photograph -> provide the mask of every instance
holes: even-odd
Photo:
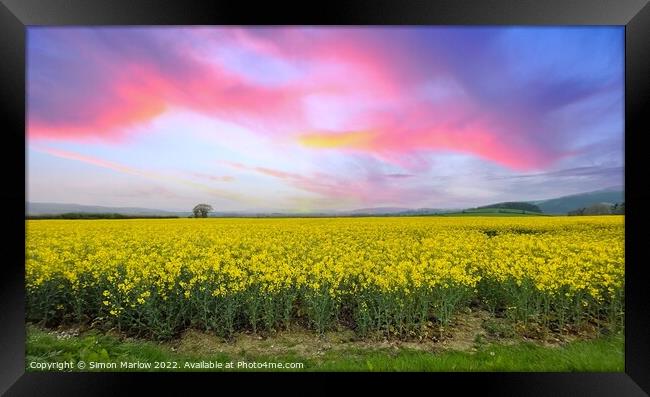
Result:
[[[317,372],[625,372],[625,26],[439,26],[151,26],[27,26],[25,35],[25,372]]]

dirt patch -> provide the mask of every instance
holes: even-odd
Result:
[[[598,335],[598,329],[593,324],[585,324],[579,328],[555,330],[533,323],[513,323],[508,319],[493,315],[489,312],[478,308],[467,308],[455,315],[447,326],[441,327],[432,323],[426,333],[427,337],[408,339],[391,338],[380,334],[372,334],[361,338],[351,329],[341,329],[320,335],[310,330],[295,325],[292,329],[265,334],[237,333],[232,339],[225,339],[214,334],[194,329],[188,329],[173,341],[158,343],[162,347],[168,348],[174,352],[186,355],[213,355],[224,354],[233,358],[241,358],[265,356],[294,356],[317,359],[330,351],[370,351],[374,350],[397,354],[401,349],[407,349],[432,352],[453,351],[474,352],[487,343],[495,343],[508,345],[523,342],[530,342],[549,347],[557,347],[578,339],[590,339]],[[66,339],[79,336],[92,329],[84,326],[61,326],[48,331],[59,339]],[[122,335],[113,329],[101,333],[127,341],[136,341],[140,339]]]
[[[558,347],[579,340],[589,340],[598,337],[601,332],[595,324],[587,322],[578,326],[572,326],[568,325],[561,329],[550,329],[542,325],[534,323],[525,325],[517,324],[518,332],[524,340],[536,342],[545,347]]]
[[[270,355],[293,354],[308,357],[316,355],[330,348],[333,343],[325,337],[320,338],[311,331],[296,329],[295,330],[279,332],[269,336],[241,333],[236,335],[231,341],[202,331],[192,330],[185,331],[173,346],[177,352],[186,354],[207,353],[211,354],[224,353],[230,356],[243,357],[250,355]]]
[[[457,315],[453,319],[449,337],[441,339],[441,344],[443,348],[448,350],[475,351],[478,340],[479,341],[486,336],[486,331],[483,326],[484,322],[490,317],[490,313],[483,310],[474,310],[468,307],[465,312]]]
[[[380,342],[372,342],[359,340],[352,330],[334,331],[328,332],[321,336],[310,330],[295,328],[288,331],[283,331],[264,336],[252,334],[240,333],[230,340],[225,339],[212,334],[196,330],[188,330],[183,333],[179,340],[171,343],[172,350],[185,354],[215,354],[222,353],[236,357],[272,355],[296,355],[302,357],[316,357],[321,356],[330,350],[336,350],[352,348],[375,349],[390,348],[392,343],[388,341]]]
[[[320,336],[310,330],[296,328],[264,336],[244,333],[237,334],[231,341],[206,332],[195,330],[186,330],[178,340],[171,343],[172,350],[185,354],[217,354],[221,353],[236,357],[267,355],[294,355],[305,357],[316,358],[331,350],[367,350],[398,351],[404,348],[415,350],[435,352],[446,350],[475,351],[477,341],[486,334],[483,324],[490,315],[487,311],[467,309],[467,311],[456,315],[448,327],[438,328],[435,337],[419,340],[408,340],[392,339],[375,336],[360,339],[352,330],[332,331]]]
[[[58,339],[60,340],[64,340],[69,339],[73,337],[78,337],[82,331],[80,328],[69,328],[67,329],[58,329],[50,331],[49,333],[54,336]]]

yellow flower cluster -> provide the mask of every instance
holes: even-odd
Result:
[[[226,324],[229,329],[254,324],[265,316],[269,327],[282,318],[287,322],[304,314],[325,321],[348,309],[381,328],[381,305],[398,302],[391,316],[419,309],[421,321],[428,320],[430,311],[444,301],[445,291],[464,291],[462,297],[483,299],[482,291],[488,288],[509,308],[526,291],[559,309],[561,302],[577,299],[584,305],[597,305],[622,299],[624,276],[624,221],[622,216],[599,217],[440,217],[356,218],[84,220],[29,220],[26,226],[26,279],[29,314],[36,320],[50,321],[70,315],[79,320],[101,317],[114,318],[131,327],[168,327],[167,334],[192,323],[210,328],[211,318],[230,312]],[[378,314],[371,319],[372,309]]]

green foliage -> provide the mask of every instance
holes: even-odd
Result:
[[[384,351],[358,351],[328,352],[323,359],[323,363],[316,370],[333,371],[419,371],[442,372],[452,371],[457,372],[508,371],[525,372],[624,372],[624,353],[622,335],[610,338],[603,338],[591,341],[578,341],[559,348],[544,347],[531,343],[523,343],[509,346],[494,344],[481,345],[475,353],[451,351],[434,354],[415,350],[401,349],[397,354]]]
[[[483,323],[483,327],[486,331],[488,335],[497,338],[512,338],[516,336],[516,332],[515,328],[512,323],[500,318],[493,317],[486,319]]]
[[[625,202],[621,202],[623,203],[616,203],[611,206],[611,213],[614,214],[625,214]]]
[[[199,204],[194,207],[192,211],[194,215],[195,218],[207,218],[208,214],[208,213],[213,211],[213,207],[211,205],[207,204]]]

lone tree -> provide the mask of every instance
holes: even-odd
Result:
[[[207,217],[209,212],[213,211],[213,209],[211,205],[207,204],[197,204],[193,209],[194,217],[197,218],[205,218]]]

